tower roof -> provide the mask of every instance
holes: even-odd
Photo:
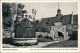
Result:
[[[58,8],[56,17],[57,16],[62,16],[61,11],[59,7],[59,2],[58,4]]]
[[[58,11],[61,11],[59,8]]]
[[[60,2],[59,4],[58,2],[58,11],[61,11],[59,7]]]

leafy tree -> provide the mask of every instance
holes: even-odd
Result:
[[[10,3],[2,3],[2,14],[3,18],[2,16],[3,24],[3,28],[11,27],[12,23],[12,18],[10,17],[12,17],[10,9],[11,8]]]
[[[3,18],[2,16],[3,24],[3,28],[12,27],[12,25],[14,25],[13,22],[14,24],[14,19],[13,21],[14,18],[15,13],[16,14],[19,15],[23,15],[21,14],[27,12],[23,10],[22,12],[22,10],[24,7],[24,5],[20,3],[21,4],[11,3],[2,3],[2,14]]]
[[[23,10],[22,13],[23,14],[27,13],[27,10]]]
[[[49,33],[50,31],[48,27],[44,26],[37,26],[36,29],[36,31],[41,32],[45,32]]]
[[[17,7],[18,8],[23,9],[24,7],[24,5],[20,3],[19,3]]]
[[[22,10],[22,18],[23,18],[25,13],[27,13],[27,10]],[[28,16],[26,15],[25,15],[26,17]]]
[[[21,14],[25,12],[21,10],[24,8],[24,5],[20,3],[21,4],[17,4],[17,15],[23,15]]]
[[[35,27],[36,26],[38,25],[40,21],[39,20],[35,20],[34,23]]]

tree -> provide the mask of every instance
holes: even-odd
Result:
[[[39,24],[40,21],[39,20],[35,20],[34,22],[35,26]]]
[[[24,7],[24,5],[20,3],[19,3],[17,7],[18,8],[23,9]]]
[[[10,9],[11,8],[10,3],[2,3],[2,16],[3,24],[3,28],[11,27],[12,25],[12,15]]]
[[[23,14],[27,13],[27,10],[23,10],[22,12]]]
[[[17,4],[17,16],[20,15],[22,15],[22,12],[25,12],[21,10],[24,8],[24,5],[20,3],[21,4]]]
[[[22,10],[22,18],[23,18],[25,13],[27,13],[27,10]],[[26,17],[28,16],[26,15],[25,15]]]
[[[36,26],[36,33],[37,31],[40,32],[45,32],[50,33],[50,31],[48,27],[44,26]]]
[[[21,4],[11,3],[2,3],[2,13],[3,19],[2,17],[3,21],[3,28],[12,27],[13,29],[14,22],[14,17],[15,19],[14,15],[16,14],[19,15],[23,15],[21,14],[26,12],[24,9],[22,12],[22,10],[24,7],[24,5],[20,3]]]

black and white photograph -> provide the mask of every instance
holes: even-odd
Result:
[[[78,48],[78,3],[76,2],[2,2],[2,47],[5,48]]]

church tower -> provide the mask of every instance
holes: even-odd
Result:
[[[56,17],[57,16],[62,16],[61,11],[59,7],[59,2],[58,4],[58,8]]]

